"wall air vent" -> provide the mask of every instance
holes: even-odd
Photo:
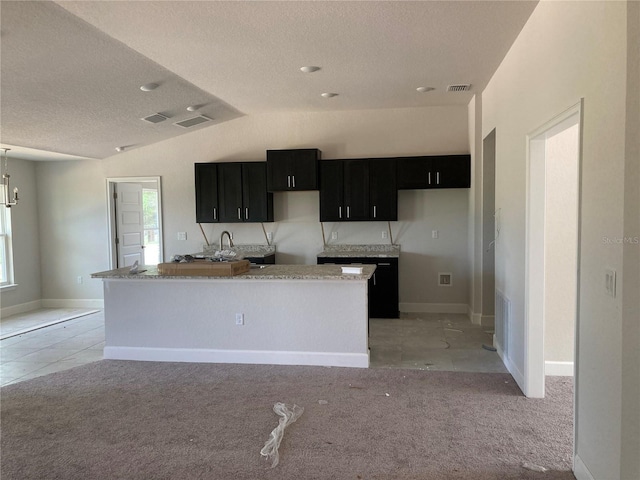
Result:
[[[164,121],[170,118],[160,113],[156,113],[143,118],[141,119],[143,120],[152,123],[156,124]]]
[[[448,86],[447,89],[448,92],[458,92],[469,91],[471,88],[471,84],[454,84]]]
[[[211,121],[211,119],[203,115],[198,115],[200,116],[193,117],[173,124],[185,128],[190,128],[201,124],[207,122]]]

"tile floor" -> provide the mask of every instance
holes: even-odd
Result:
[[[59,371],[102,359],[104,343],[104,319],[103,310],[98,312],[44,328],[5,339],[0,341],[0,382],[2,386]]]
[[[370,319],[370,330],[371,368],[398,368],[451,371],[508,373],[498,355],[482,348],[482,343],[491,345],[492,337],[484,328],[471,324],[466,315],[458,314],[402,314],[400,319]],[[103,359],[102,350],[104,346],[104,316],[103,311],[0,341],[0,385],[7,385]]]
[[[414,313],[402,314],[400,319],[371,319],[369,340],[371,367],[378,368],[400,368],[430,370],[499,373],[508,373],[497,353],[483,349],[481,344],[492,345],[492,334],[489,329],[472,324],[465,314],[440,314]]]

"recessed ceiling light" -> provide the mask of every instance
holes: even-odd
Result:
[[[332,93],[326,92],[328,93],[322,93],[321,96],[325,98],[331,98],[339,95],[336,93]]]
[[[123,146],[119,146],[114,149],[118,152],[123,152],[125,149],[125,147]]]
[[[199,105],[191,105],[186,108],[187,111],[193,112],[197,111],[200,107]]]
[[[312,73],[317,71],[321,69],[321,67],[315,66],[304,66],[300,68],[301,71],[305,73]]]
[[[421,93],[423,93],[435,90],[435,88],[433,87],[420,87],[416,88],[416,90]]]
[[[142,85],[140,88],[141,91],[148,92],[154,90],[159,87],[159,84],[155,83],[149,83]]]

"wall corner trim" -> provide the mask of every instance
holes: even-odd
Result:
[[[595,480],[594,476],[590,472],[578,454],[575,454],[574,459],[574,463],[573,472],[577,480]]]

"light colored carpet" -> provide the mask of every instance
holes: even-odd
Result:
[[[1,473],[3,480],[16,479],[309,479],[571,479],[572,433],[572,378],[554,377],[547,380],[547,399],[525,399],[509,374],[442,372],[408,370],[102,361],[1,388],[2,452]],[[304,407],[304,414],[285,431],[280,450],[280,464],[274,469],[258,454],[279,420],[272,410],[275,401]],[[543,466],[549,470],[544,474],[522,467],[527,464]]]

